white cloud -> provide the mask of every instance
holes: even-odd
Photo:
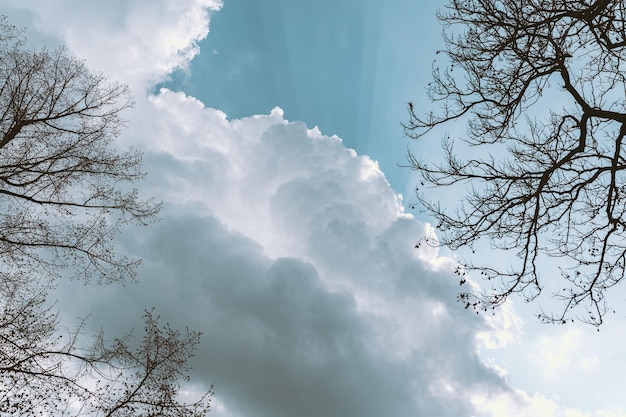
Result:
[[[106,73],[116,80],[120,80],[130,84],[138,94],[143,94],[143,89],[163,80],[175,69],[184,68],[199,51],[196,43],[207,36],[210,12],[221,9],[221,0],[153,0],[149,1],[135,0],[111,0],[104,2],[95,2],[79,0],[3,0],[0,6],[10,17],[21,10],[28,10],[31,21],[21,20],[15,24],[29,24],[29,36],[38,36],[35,31],[60,37],[76,55],[86,60],[90,66]]]
[[[542,370],[544,375],[548,377],[562,376],[566,373],[579,373],[582,371],[589,371],[598,366],[600,362],[599,358],[586,350],[587,346],[583,343],[583,334],[578,328],[571,328],[562,333],[558,333],[552,336],[541,336],[532,356]]]
[[[523,322],[514,309],[512,299],[498,309],[496,314],[487,316],[487,321],[490,326],[489,330],[479,332],[478,337],[483,347],[487,349],[497,349],[502,348],[518,340],[523,334]]]

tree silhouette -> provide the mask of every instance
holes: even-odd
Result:
[[[451,211],[418,192],[418,201],[437,219],[441,237],[438,243],[454,249],[474,246],[480,239],[486,239],[497,248],[515,251],[518,261],[507,270],[468,262],[461,267],[462,271],[477,271],[494,283],[492,288],[479,294],[469,291],[459,295],[463,302],[478,309],[485,309],[499,305],[511,294],[520,293],[530,301],[547,289],[563,304],[561,309],[538,315],[546,321],[562,322],[575,317],[599,326],[609,308],[606,300],[607,290],[623,281],[626,267],[626,184],[624,174],[626,167],[623,143],[626,132],[626,11],[624,2],[604,0],[531,0],[527,1],[451,0],[437,16],[444,28],[445,49],[440,54],[444,63],[433,65],[433,80],[428,87],[429,98],[443,105],[438,113],[419,114],[413,105],[409,106],[409,121],[404,125],[407,135],[416,139],[444,125],[451,126],[458,120],[466,125],[466,133],[459,141],[446,137],[443,142],[444,163],[425,162],[413,153],[409,155],[410,166],[422,175],[424,186],[450,187],[464,196],[457,209]],[[546,260],[560,263],[561,277],[542,277],[540,270]]]
[[[144,225],[154,220],[161,205],[151,200],[142,200],[131,186],[143,177],[140,152],[118,149],[115,139],[124,123],[119,115],[132,104],[127,87],[110,81],[61,48],[54,51],[26,49],[24,36],[4,18],[0,22],[0,413],[4,415],[199,416],[208,413],[211,390],[189,405],[180,399],[180,382],[187,380],[187,362],[195,351],[200,334],[188,331],[182,335],[167,325],[161,326],[151,311],[146,312],[142,342],[135,347],[131,335],[107,343],[103,333],[96,335],[92,343],[83,344],[83,327],[64,333],[54,306],[45,301],[57,278],[67,273],[86,282],[121,283],[134,279],[139,261],[115,254],[113,237],[128,223]]]
[[[142,342],[137,347],[130,333],[123,338],[107,343],[102,332],[96,335],[93,342],[85,346],[80,345],[82,324],[77,330],[64,333],[60,331],[58,314],[46,305],[45,295],[50,288],[40,283],[35,289],[31,278],[24,279],[31,285],[27,287],[14,276],[9,280],[3,280],[0,295],[0,413],[8,415],[120,416],[203,416],[209,412],[211,392],[210,390],[192,403],[185,403],[179,398],[181,381],[189,381],[187,361],[193,356],[200,337],[199,333],[186,331],[183,335],[166,325],[161,327],[151,311],[146,311]]]

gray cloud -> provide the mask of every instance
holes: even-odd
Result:
[[[215,384],[217,397],[225,409],[213,415],[268,416],[406,416],[413,415],[472,416],[472,395],[509,391],[505,383],[478,359],[475,334],[488,327],[482,318],[466,313],[455,301],[456,282],[451,276],[452,262],[431,254],[421,259],[412,247],[417,238],[427,232],[425,226],[402,212],[401,204],[374,162],[345,148],[338,138],[327,137],[298,123],[287,123],[277,108],[269,115],[229,121],[218,111],[197,106],[191,98],[163,90],[143,116],[153,119],[151,130],[134,131],[135,141],[146,150],[145,165],[151,175],[142,188],[167,202],[160,224],[126,233],[120,242],[120,251],[145,258],[140,284],[127,287],[83,288],[84,296],[78,298],[76,284],[65,284],[59,293],[72,293],[74,315],[94,311],[91,321],[112,329],[126,329],[144,309],[154,305],[163,318],[177,325],[204,331],[203,342],[194,363],[196,380]],[[185,113],[184,125],[177,116]]]

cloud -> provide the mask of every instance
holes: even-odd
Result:
[[[598,349],[593,348],[594,342],[585,344],[585,339],[591,338],[589,334],[584,334],[579,328],[567,328],[562,331],[556,331],[549,336],[541,335],[535,345],[529,353],[529,364],[536,366],[545,379],[556,378],[561,379],[567,376],[574,378],[581,376],[594,377],[594,371],[603,365],[597,355]],[[591,333],[591,337],[597,336]]]
[[[149,99],[150,109],[130,132],[129,140],[145,150],[145,165],[150,177],[141,189],[166,201],[161,223],[125,234],[119,250],[145,259],[140,285],[123,288],[82,288],[86,295],[77,298],[78,284],[64,284],[63,291],[72,292],[74,315],[93,310],[93,321],[114,329],[140,315],[141,309],[155,305],[161,315],[177,325],[203,330],[205,336],[195,362],[195,380],[215,384],[220,406],[215,415],[267,416],[422,415],[453,416],[472,415],[474,394],[512,393],[496,371],[485,365],[477,355],[477,332],[491,329],[482,317],[468,313],[455,301],[457,283],[452,274],[453,263],[432,253],[426,258],[413,249],[414,242],[430,229],[403,212],[399,196],[393,192],[374,161],[345,148],[339,138],[325,136],[299,122],[287,122],[278,107],[269,114],[230,121],[220,110],[206,108],[187,95],[164,90]]]
[[[78,56],[86,60],[90,66],[106,73],[116,80],[124,81],[132,86],[137,93],[163,80],[176,69],[184,68],[199,51],[197,43],[208,35],[210,13],[219,10],[222,5],[221,0],[153,0],[149,1],[133,0],[112,0],[104,2],[89,2],[78,0],[34,0],[27,2],[15,0],[3,0],[2,11],[11,17],[16,16],[17,20],[11,23],[29,26],[28,37],[40,38],[42,34],[59,38]],[[50,43],[50,39],[45,39],[45,43]]]

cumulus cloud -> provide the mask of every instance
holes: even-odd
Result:
[[[511,392],[496,372],[485,365],[477,355],[476,332],[489,329],[482,317],[467,313],[455,300],[457,282],[451,277],[452,260],[419,258],[412,245],[428,228],[403,212],[401,203],[372,159],[345,148],[339,138],[325,136],[299,122],[288,122],[278,107],[269,114],[230,121],[221,111],[203,107],[196,99],[164,89],[151,99],[150,121],[130,133],[136,145],[146,149],[145,164],[150,176],[143,189],[167,202],[161,223],[125,236],[123,252],[145,258],[141,285],[124,288],[84,288],[89,293],[73,306],[77,313],[90,306],[96,320],[110,328],[125,322],[124,317],[137,317],[141,308],[153,305],[170,321],[202,330],[206,334],[195,364],[195,379],[215,384],[221,413],[241,416],[394,415],[470,416],[473,412],[472,396]]]
[[[199,51],[197,43],[208,35],[210,13],[221,8],[222,0],[153,0],[149,1],[135,0],[111,0],[104,2],[93,2],[78,0],[3,0],[1,7],[3,13],[15,18],[12,23],[29,27],[28,37],[41,38],[42,34],[59,38],[78,56],[86,60],[90,66],[106,73],[116,80],[124,81],[132,86],[136,92],[142,93],[144,89],[164,80],[172,71],[185,67]],[[44,43],[51,43],[50,39],[44,39]]]

